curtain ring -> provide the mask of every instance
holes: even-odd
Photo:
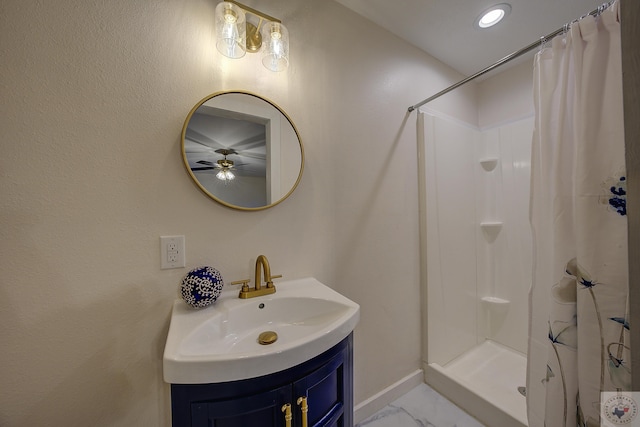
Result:
[[[599,16],[606,10],[607,6],[607,4],[605,3],[603,4],[601,4],[598,8],[598,12],[597,16]]]

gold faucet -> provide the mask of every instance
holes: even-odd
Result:
[[[254,288],[250,288],[248,284],[250,279],[243,280],[232,282],[232,284],[243,284],[238,298],[244,299],[271,294],[275,293],[276,289],[273,283],[272,279],[283,277],[279,275],[272,276],[269,263],[265,255],[259,255],[256,261],[255,269]],[[263,288],[262,284],[262,275],[264,275],[265,285]]]

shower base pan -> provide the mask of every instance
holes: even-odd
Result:
[[[444,366],[432,363],[425,366],[425,377],[428,384],[483,423],[491,427],[527,427],[526,399],[520,391],[526,382],[526,356],[520,353],[489,340],[487,340]]]

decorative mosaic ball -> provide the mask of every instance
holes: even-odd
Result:
[[[224,284],[222,274],[216,269],[208,266],[204,266],[189,271],[182,281],[181,288],[181,296],[186,303],[196,308],[202,308],[211,304],[216,301],[221,291]]]

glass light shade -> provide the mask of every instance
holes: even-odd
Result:
[[[227,169],[223,169],[217,173],[216,177],[221,180],[226,181],[234,180],[235,176],[231,171]]]
[[[216,46],[218,51],[225,56],[236,59],[244,56],[246,52],[246,20],[244,11],[235,4],[228,2],[221,2],[216,6],[215,15],[215,19],[217,39]]]
[[[261,30],[264,49],[262,55],[262,64],[268,69],[276,72],[285,70],[288,66],[289,60],[289,36],[288,31],[285,26],[280,23],[272,22],[267,22]]]

